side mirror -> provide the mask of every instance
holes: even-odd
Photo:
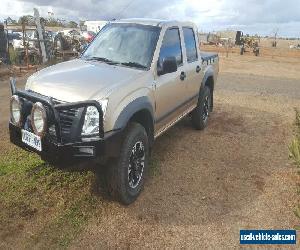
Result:
[[[163,75],[168,73],[172,73],[177,71],[177,62],[175,57],[167,57],[160,60],[158,61],[157,70],[158,75]]]

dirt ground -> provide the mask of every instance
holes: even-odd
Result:
[[[91,216],[81,232],[69,245],[70,249],[91,248],[95,249],[110,248],[195,248],[193,249],[239,247],[239,229],[290,229],[300,224],[299,218],[294,215],[294,210],[298,203],[297,184],[300,180],[295,167],[289,160],[288,146],[293,136],[294,108],[300,108],[300,56],[298,52],[287,58],[276,52],[270,50],[258,58],[251,54],[240,56],[232,51],[227,58],[223,52],[220,56],[220,73],[215,92],[215,106],[207,130],[200,132],[193,129],[188,118],[183,120],[156,141],[152,160],[157,165],[155,174],[149,177],[143,193],[135,203],[127,207],[122,206],[117,203],[105,200],[97,205],[96,212]],[[6,124],[8,117],[8,90],[7,79],[1,79],[0,84],[0,131],[2,150],[7,149],[8,143]],[[14,242],[15,247],[22,247],[17,237]],[[27,77],[19,79],[21,86]]]

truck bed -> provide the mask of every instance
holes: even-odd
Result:
[[[217,53],[207,52],[202,52],[200,53],[202,60],[202,62],[214,60],[216,58],[218,58],[218,54]]]

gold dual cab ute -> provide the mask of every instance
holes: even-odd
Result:
[[[10,104],[11,114],[9,125],[11,142],[22,148],[39,154],[43,160],[56,164],[93,160],[106,165],[106,177],[109,193],[117,200],[124,204],[129,204],[135,201],[143,188],[148,167],[149,155],[154,146],[154,140],[187,115],[191,116],[192,123],[196,129],[201,130],[207,126],[209,115],[213,108],[213,94],[218,72],[218,54],[200,53],[197,29],[193,23],[171,21],[140,19],[125,19],[108,23],[99,33],[79,58],[42,69],[29,77],[24,90],[16,89],[15,79],[10,80],[12,96]]]

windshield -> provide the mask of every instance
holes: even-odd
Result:
[[[159,27],[134,24],[107,24],[101,31],[84,53],[83,52],[82,58],[88,60],[97,60],[113,64],[118,64],[130,67],[145,69],[149,69],[152,61],[154,50],[156,46],[160,31]]]

